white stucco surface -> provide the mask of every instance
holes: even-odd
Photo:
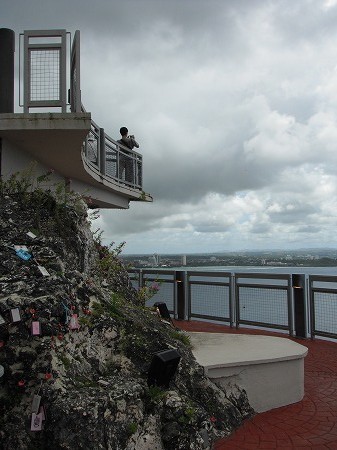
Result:
[[[300,401],[304,394],[304,359],[308,352],[308,348],[286,338],[256,335],[250,335],[195,332],[197,333],[189,333],[193,347],[192,351],[198,363],[204,367],[205,374],[215,382],[227,388],[235,384],[246,390],[250,404],[257,412],[261,412]]]
[[[151,201],[151,196],[131,187],[123,186],[113,179],[103,175],[83,158],[82,146],[91,126],[91,118],[90,113],[45,113],[11,114],[0,114],[0,137],[1,141],[0,164],[1,174],[5,179],[10,177],[13,173],[27,169],[33,162],[36,176],[45,173],[49,170],[53,170],[53,176],[49,178],[50,184],[66,178],[69,188],[92,199],[95,207],[108,208],[117,208],[128,209],[130,201],[144,200]]]

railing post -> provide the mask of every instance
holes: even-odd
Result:
[[[177,294],[177,320],[185,320],[185,272],[183,271],[176,271]]]
[[[105,142],[105,133],[103,128],[99,128],[99,153],[98,157],[99,159],[98,163],[99,169],[101,174],[105,176],[106,174],[106,161]]]
[[[240,309],[239,294],[239,290],[237,274],[235,272],[234,275],[234,289],[235,307],[235,315],[236,325],[236,329],[239,329],[240,323]]]
[[[306,325],[305,302],[305,275],[301,274],[292,274],[292,286],[293,290],[294,306],[295,336],[299,338],[306,338]]]
[[[315,338],[315,324],[316,320],[315,316],[314,291],[314,282],[312,276],[313,275],[309,275],[309,279],[308,281],[309,289],[308,287],[309,293],[309,301],[310,321],[310,336],[312,340]]]
[[[231,272],[229,280],[229,301],[230,321],[230,328],[234,327],[234,323],[236,326],[236,310],[235,289],[235,274]]]

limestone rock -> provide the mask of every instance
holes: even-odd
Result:
[[[47,194],[38,193],[6,196],[0,188],[0,364],[5,371],[0,380],[0,436],[1,448],[8,450],[45,449],[178,450],[209,450],[215,438],[227,435],[252,413],[245,394],[235,387],[228,394],[204,376],[202,368],[197,364],[190,349],[172,326],[141,306],[124,266],[116,256],[109,257],[109,272],[102,263],[108,254],[93,237],[83,208],[59,205]],[[182,357],[169,389],[148,386],[147,375],[153,353],[172,348],[177,349]],[[32,257],[25,261],[15,253],[14,245],[25,246]],[[34,420],[33,412],[41,418],[42,430],[31,431]],[[48,275],[41,273],[40,266],[47,270]],[[26,234],[33,231],[36,239]]]

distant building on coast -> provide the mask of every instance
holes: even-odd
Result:
[[[153,265],[156,267],[158,267],[160,263],[160,256],[157,254],[153,254],[153,256],[151,257]]]

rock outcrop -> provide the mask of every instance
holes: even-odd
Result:
[[[86,208],[79,200],[71,205],[58,203],[52,195],[38,190],[32,193],[13,193],[2,188],[0,195],[0,448],[8,450],[76,449],[147,450],[210,449],[214,439],[227,435],[252,413],[245,393],[237,389],[228,394],[209,380],[192,355],[187,336],[159,317],[157,313],[140,304],[137,292],[132,286],[125,268],[116,255],[109,253],[91,234]],[[149,386],[147,380],[148,371],[154,352],[167,349],[177,349],[181,357],[176,374],[169,387]]]

